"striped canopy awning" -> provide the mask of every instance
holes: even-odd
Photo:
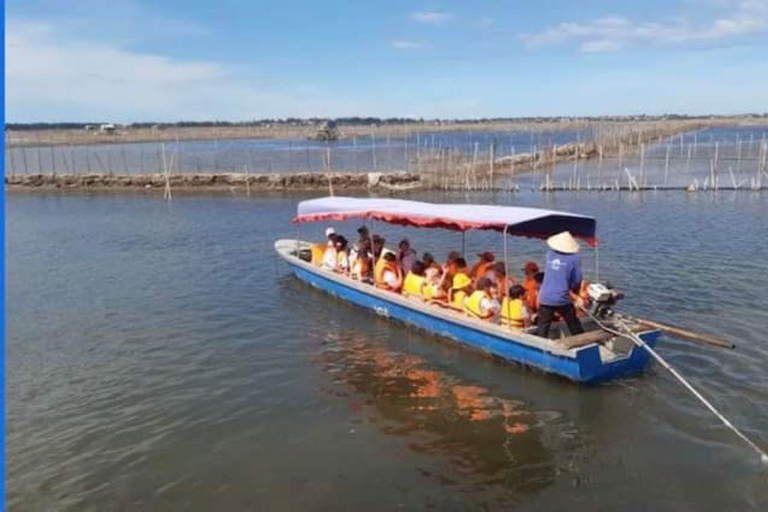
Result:
[[[593,246],[597,246],[596,223],[594,217],[536,208],[470,204],[439,204],[395,199],[338,197],[332,196],[299,202],[297,215],[292,222],[299,223],[333,220],[341,221],[353,218],[369,218],[393,224],[426,228],[440,228],[461,231],[476,229],[505,232],[511,235],[545,239],[555,234],[565,231]]]

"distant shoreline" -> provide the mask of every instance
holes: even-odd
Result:
[[[160,128],[117,128],[115,133],[101,133],[97,130],[89,131],[78,129],[5,130],[6,147],[45,147],[49,146],[136,143],[155,143],[198,140],[275,139],[309,139],[317,133],[318,126],[278,124],[261,126],[174,127]],[[610,126],[677,124],[685,121],[674,119],[665,120],[661,119],[629,120],[572,120],[532,122],[528,121],[446,122],[436,123],[432,122],[373,125],[338,125],[341,140],[357,137],[398,137],[441,132],[505,131],[514,132],[552,132],[570,130],[588,130],[592,128]],[[695,122],[706,127],[727,126],[768,126],[768,118],[728,117],[718,117],[710,119],[700,119]]]

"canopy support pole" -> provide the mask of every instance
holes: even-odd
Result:
[[[369,230],[370,250],[370,254],[371,258],[370,259],[371,265],[370,270],[370,274],[373,278],[375,285],[375,268],[377,261],[375,253],[373,235],[373,218],[369,218]],[[383,252],[383,246],[382,249]]]
[[[504,262],[505,268],[505,277],[503,285],[506,289],[508,283],[509,275],[508,245],[507,234],[508,229],[509,225],[505,225],[502,233],[503,239]],[[507,319],[510,320],[510,313],[511,301],[508,295],[508,290],[501,290],[502,304],[503,302],[503,297],[507,297],[506,307]],[[511,324],[511,320],[509,323]]]
[[[298,259],[299,255],[301,233],[300,229],[301,223],[297,222],[296,224],[297,228],[296,249],[296,256]]]
[[[464,231],[462,231],[462,256],[465,260],[466,258],[466,235],[465,237],[466,232]]]
[[[595,276],[594,278],[594,282],[599,282],[599,245],[595,245],[595,257],[594,272]]]

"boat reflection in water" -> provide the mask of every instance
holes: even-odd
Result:
[[[511,397],[500,396],[483,387],[442,370],[430,368],[425,359],[386,348],[381,342],[367,341],[361,331],[349,329],[343,332],[323,333],[324,347],[321,358],[324,369],[331,377],[333,394],[348,398],[362,416],[362,422],[376,424],[386,434],[403,438],[409,449],[407,456],[425,456],[415,464],[424,476],[435,478],[440,483],[457,486],[464,492],[481,491],[482,500],[492,499],[508,501],[527,493],[535,493],[552,484],[558,475],[574,470],[576,448],[583,448],[584,441],[571,422],[558,412],[537,410],[530,404]],[[489,494],[489,487],[496,487],[498,492]]]

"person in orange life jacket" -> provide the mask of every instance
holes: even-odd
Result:
[[[494,293],[498,294],[495,283],[486,277],[481,277],[477,282],[475,289],[468,298],[464,301],[464,310],[472,316],[482,319],[491,320],[498,308],[498,304],[493,297]]]
[[[544,277],[544,272],[538,272],[533,276],[534,284],[530,291],[526,291],[525,302],[534,322],[539,309],[539,293]]]
[[[403,281],[401,271],[397,263],[395,254],[387,251],[379,260],[375,267],[374,276],[376,287],[395,292],[400,292]]]
[[[506,296],[508,291],[509,286],[516,284],[513,276],[507,276],[505,263],[501,261],[495,263],[486,273],[485,276],[495,282],[499,289],[500,296]]]
[[[525,291],[523,285],[512,285],[508,291],[508,296],[503,299],[500,310],[501,321],[502,325],[509,325],[514,328],[521,329],[529,326],[531,322],[530,313],[524,303]]]
[[[459,253],[455,251],[451,251],[448,255],[445,265],[443,267],[442,277],[439,285],[440,291],[440,296],[435,298],[447,298],[448,295],[453,284],[453,279],[457,271],[456,261],[461,257]]]
[[[569,232],[565,231],[547,238],[547,244],[551,250],[546,253],[546,264],[544,277],[539,294],[539,307],[537,336],[548,338],[550,329],[554,314],[558,313],[565,319],[570,335],[582,334],[584,330],[576,314],[570,295],[571,291],[578,292],[583,279],[580,262],[578,243]]]
[[[411,269],[416,261],[416,252],[411,247],[408,238],[403,238],[398,245],[398,249],[397,260],[403,274],[406,275]]]
[[[422,261],[416,261],[410,271],[406,275],[403,281],[403,287],[402,292],[404,295],[422,298],[425,296],[424,289],[427,284],[425,273],[425,267]]]
[[[371,278],[371,271],[373,267],[372,256],[370,248],[370,240],[361,239],[357,245],[354,258],[350,258],[351,273],[353,278],[363,281]]]
[[[533,261],[528,261],[522,270],[524,275],[522,285],[526,292],[525,302],[530,311],[537,309],[537,305],[534,301],[538,298],[537,285],[534,278],[535,274],[539,273],[539,266]]]
[[[486,272],[493,266],[495,259],[494,253],[487,251],[478,254],[479,260],[472,268],[469,274],[471,278],[476,279],[484,277]]]
[[[350,267],[348,243],[345,237],[338,235],[335,241],[335,249],[337,253],[335,271],[342,273],[349,273]]]

